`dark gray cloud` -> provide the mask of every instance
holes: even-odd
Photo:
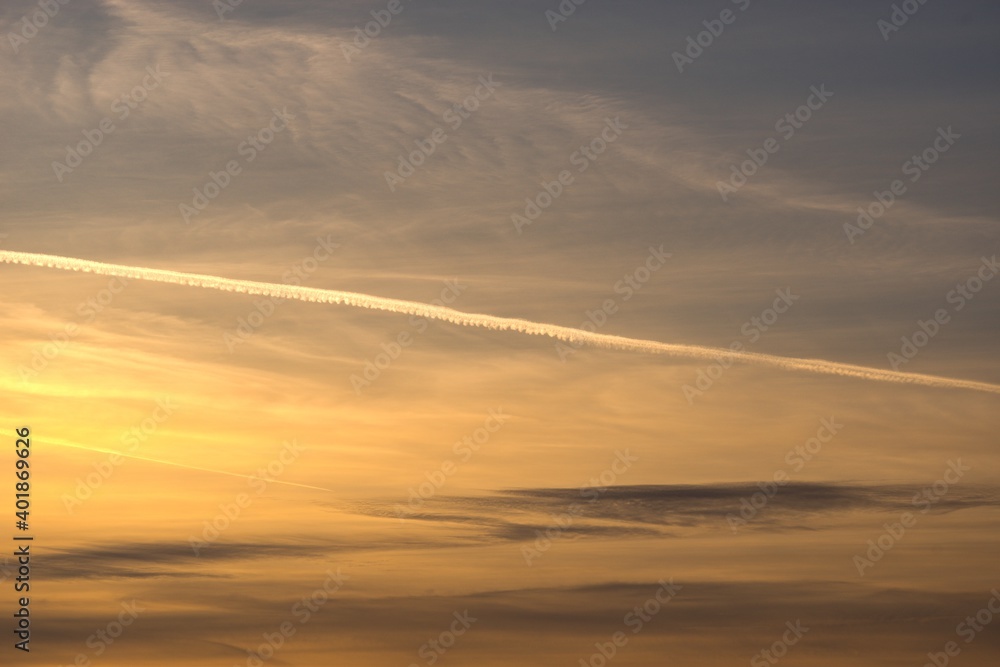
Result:
[[[763,484],[694,485],[620,485],[584,493],[579,489],[535,489],[507,490],[494,495],[470,497],[434,496],[421,505],[372,507],[367,510],[371,515],[478,527],[481,538],[515,541],[535,540],[537,532],[556,527],[570,513],[574,518],[558,531],[568,537],[670,537],[669,529],[699,527],[728,529],[727,516],[739,516],[744,503],[767,501],[746,526],[763,530],[820,530],[830,526],[830,518],[853,512],[894,513],[931,511],[938,514],[983,507],[1000,507],[1000,491],[990,487],[954,487],[930,505],[921,494],[924,487],[894,484],[881,486],[826,483],[790,483],[783,486]]]
[[[54,549],[37,566],[40,576],[50,579],[89,579],[126,578],[145,579],[161,577],[208,577],[225,579],[231,576],[214,566],[244,561],[288,560],[298,558],[316,558],[359,551],[426,548],[437,545],[427,540],[388,539],[369,542],[307,542],[291,538],[285,541],[249,542],[214,542],[200,545],[196,554],[190,542],[170,543],[131,542],[109,543],[78,549]],[[201,572],[202,566],[209,571]]]

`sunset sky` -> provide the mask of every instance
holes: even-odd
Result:
[[[1000,7],[979,0],[879,2],[557,0],[11,0],[0,3],[0,249],[385,297],[638,339],[720,349],[718,360],[613,350],[381,311],[0,262],[0,423],[7,542],[14,545],[14,430],[31,427],[31,653],[13,648],[15,547],[0,556],[5,665],[384,667],[742,665],[921,667],[954,642],[950,665],[994,666],[1000,654],[1000,449],[1000,301],[997,85]],[[724,349],[978,382],[981,389],[907,384],[770,367],[725,356]]]

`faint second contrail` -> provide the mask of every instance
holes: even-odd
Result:
[[[268,484],[272,483],[308,489],[335,493],[333,490],[315,486],[275,479],[271,476],[261,477],[207,468],[176,462],[139,456],[101,447],[87,446],[56,439],[45,439],[48,444],[100,453],[106,453],[136,460],[203,472],[242,478],[249,480],[259,480]]]
[[[462,312],[446,307],[343,291],[241,280],[205,275],[112,264],[57,256],[0,250],[0,262],[87,272],[105,275],[313,302],[338,304],[396,313],[414,315],[460,325],[543,336],[571,343],[586,344],[613,350],[633,351],[694,359],[717,360],[722,357],[768,367],[895,383],[970,390],[1000,394],[1000,385],[923,374],[907,373],[823,360],[795,358],[686,344],[673,344],[592,332],[520,319]]]

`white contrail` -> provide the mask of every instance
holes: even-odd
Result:
[[[460,325],[544,336],[571,343],[586,344],[613,350],[633,351],[687,358],[717,360],[721,357],[769,367],[904,384],[963,389],[1000,394],[1000,385],[943,377],[894,371],[815,359],[794,358],[694,345],[666,343],[591,332],[572,328],[520,319],[461,312],[446,307],[350,292],[224,278],[213,276],[111,264],[57,256],[0,250],[0,262],[86,272],[128,278],[313,302],[338,304],[423,317]]]

